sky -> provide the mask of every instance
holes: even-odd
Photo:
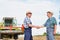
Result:
[[[55,14],[53,15],[57,20],[57,22],[59,22],[59,18],[58,20],[60,7],[59,3],[60,5],[60,0],[0,0],[0,20],[1,18],[0,22],[1,22],[3,17],[15,17],[17,20],[17,24],[22,24],[25,17],[25,15],[27,11],[31,11],[33,15],[32,16],[31,20],[32,20],[33,25],[43,25],[47,19],[46,12],[49,11],[53,12]],[[46,32],[43,30],[47,30],[44,28],[38,29],[34,28],[33,27],[32,32],[34,35],[43,34],[43,32]],[[57,32],[60,32],[58,27]],[[36,32],[38,31],[39,33]],[[41,31],[41,30],[42,30],[43,31]],[[39,32],[39,31],[40,31],[40,32]]]

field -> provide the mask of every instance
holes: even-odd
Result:
[[[33,36],[33,40],[46,40],[46,36]],[[55,36],[55,40],[60,40],[60,36]],[[24,37],[21,37],[16,40],[24,40]],[[5,40],[15,40],[13,39],[2,39]],[[0,40],[1,40],[1,39],[0,38]]]
[[[33,40],[46,40],[46,36],[35,36],[34,35]],[[56,40],[60,40],[60,36],[55,36],[55,38]],[[23,38],[19,39],[22,40],[23,40]]]

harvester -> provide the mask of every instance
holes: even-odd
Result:
[[[3,17],[3,22],[0,22],[0,39],[7,38],[12,38],[16,40],[17,38],[18,40],[18,35],[25,33],[24,32],[23,28],[19,26],[17,26],[17,20],[13,17]]]

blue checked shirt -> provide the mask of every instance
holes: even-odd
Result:
[[[28,24],[32,24],[32,23],[30,19],[31,18],[26,17],[24,20],[24,26],[25,28],[29,28]]]

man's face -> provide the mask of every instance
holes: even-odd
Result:
[[[49,13],[47,13],[48,18],[50,18],[52,15]]]
[[[28,14],[28,17],[31,18],[32,14]]]

